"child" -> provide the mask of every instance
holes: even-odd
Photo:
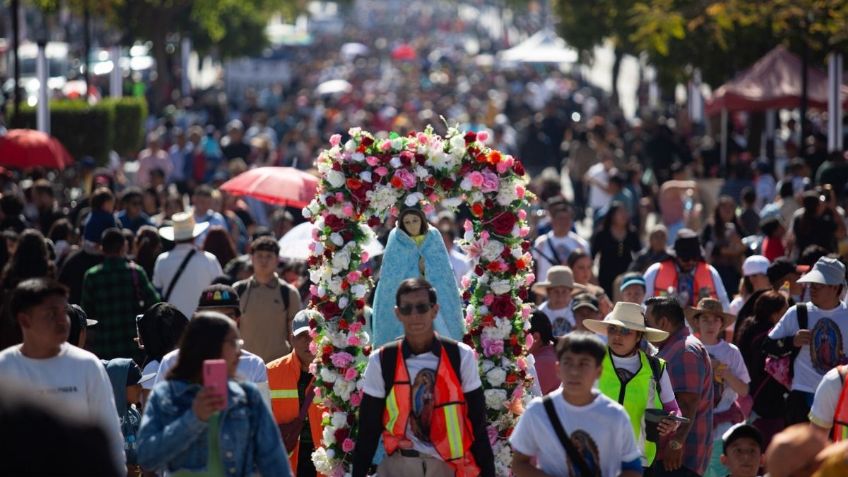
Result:
[[[746,417],[741,407],[737,402],[738,397],[748,396],[750,379],[744,360],[738,347],[723,340],[724,330],[735,321],[735,317],[728,313],[724,313],[720,301],[710,298],[703,298],[696,307],[686,309],[686,316],[690,326],[699,336],[710,355],[714,377],[713,383],[714,387],[713,436],[719,436],[714,444],[709,466],[704,477],[724,477],[728,472],[720,463],[721,435],[734,424],[744,421]]]
[[[513,450],[512,471],[517,477],[546,475],[553,477],[566,477],[572,475],[597,475],[603,477],[636,477],[642,474],[641,455],[632,432],[620,432],[631,427],[628,415],[622,406],[592,388],[602,373],[602,362],[607,348],[597,336],[583,332],[573,332],[561,338],[556,346],[558,374],[563,386],[542,398],[535,398],[528,406],[510,438]],[[530,461],[535,457],[535,467]]]
[[[114,215],[115,199],[114,195],[109,189],[100,187],[92,195],[90,203],[91,212],[85,223],[83,237],[87,241],[100,244],[102,232],[112,227],[121,227]]]
[[[762,435],[757,428],[746,424],[737,424],[729,429],[722,437],[723,442],[721,462],[729,471],[728,477],[757,477],[759,469],[764,465],[764,443]]]
[[[139,382],[142,378],[141,370],[133,360],[125,358],[116,358],[111,360],[103,361],[112,384],[118,416],[120,418],[126,456],[128,475],[138,475],[140,470],[137,463],[136,452],[136,435],[140,426],[141,414],[134,406],[142,400],[142,386]]]

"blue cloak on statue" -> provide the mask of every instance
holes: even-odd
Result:
[[[379,281],[376,288],[373,304],[372,325],[372,342],[374,346],[381,346],[403,336],[403,329],[394,312],[397,289],[403,280],[420,277],[419,260],[422,256],[424,260],[424,278],[434,286],[440,310],[434,323],[435,331],[442,336],[461,341],[465,330],[460,293],[450,262],[449,256],[439,230],[429,226],[420,247],[404,230],[396,228],[391,231],[384,252]]]

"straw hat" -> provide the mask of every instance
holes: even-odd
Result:
[[[633,303],[622,302],[618,302],[611,313],[602,320],[585,319],[582,324],[588,329],[596,333],[603,335],[607,335],[607,327],[612,326],[616,326],[644,333],[649,342],[660,342],[665,340],[669,336],[668,332],[654,328],[648,327],[645,323],[645,319],[641,305]]]
[[[532,286],[532,291],[537,294],[543,296],[547,295],[547,288],[554,287],[567,287],[572,289],[585,290],[584,286],[580,284],[576,284],[574,281],[572,270],[566,266],[557,265],[550,268],[547,273],[546,280],[541,282],[538,282]]]
[[[702,314],[709,313],[721,317],[723,321],[722,329],[735,322],[736,318],[734,315],[724,312],[721,302],[713,298],[704,298],[699,301],[697,307],[687,307],[685,314],[690,326],[695,330],[699,329],[697,320]]]
[[[196,223],[193,214],[188,212],[173,213],[172,220],[173,225],[162,227],[159,231],[160,236],[166,240],[173,241],[181,241],[195,238],[203,233],[209,226],[209,222]]]

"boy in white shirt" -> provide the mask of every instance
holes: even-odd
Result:
[[[550,268],[547,273],[546,279],[533,285],[532,291],[538,295],[546,297],[545,301],[540,305],[539,310],[544,313],[550,319],[555,337],[562,336],[572,331],[576,324],[573,311],[570,305],[572,301],[572,295],[575,289],[581,291],[586,290],[583,286],[574,282],[572,270],[566,266],[558,265]]]
[[[601,375],[603,358],[606,352],[605,346],[595,335],[575,331],[560,339],[557,345],[558,373],[564,386],[542,398],[536,398],[529,404],[510,438],[513,451],[512,471],[518,477],[568,477],[574,475],[598,475],[602,477],[636,477],[642,475],[641,455],[632,432],[621,432],[631,426],[628,415],[622,406],[593,389],[593,385]],[[536,461],[535,467],[531,462],[534,457]]]

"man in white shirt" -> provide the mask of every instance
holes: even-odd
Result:
[[[439,226],[439,230],[441,234],[449,255],[450,263],[458,285],[461,287],[461,278],[471,270],[470,260],[466,255],[459,250],[455,243],[456,233],[452,224],[444,224]]]
[[[22,331],[23,343],[8,348],[0,352],[0,378],[14,381],[46,397],[65,413],[82,418],[101,427],[107,436],[117,468],[125,469],[124,441],[120,427],[112,387],[104,366],[94,354],[66,343],[70,329],[70,323],[67,313],[67,289],[56,281],[40,278],[24,280],[13,290],[9,305],[10,315],[16,319]]]
[[[789,309],[770,332],[764,347],[767,351],[774,352],[788,346],[800,349],[793,363],[794,373],[790,393],[787,399],[787,424],[806,422],[817,387],[826,373],[846,361],[846,342],[848,342],[848,307],[839,300],[845,287],[845,267],[837,258],[823,257],[817,261],[812,270],[797,281],[802,284],[809,284],[811,303],[797,305]],[[799,326],[799,307],[805,307],[800,312],[806,315],[806,326]]]
[[[583,249],[587,254],[591,254],[589,243],[572,230],[574,213],[571,205],[563,197],[555,197],[548,201],[546,207],[551,220],[551,231],[537,238],[532,249],[533,258],[537,266],[536,277],[546,277],[549,268],[556,265],[567,265],[568,256],[577,249]]]
[[[583,180],[589,185],[589,205],[594,213],[608,206],[612,198],[610,191],[610,178],[617,172],[613,166],[613,160],[612,153],[608,151],[604,151],[601,155],[602,160],[590,167]]]
[[[196,223],[191,213],[177,213],[172,216],[173,225],[160,228],[160,237],[177,243],[171,251],[160,254],[157,258],[154,266],[153,285],[160,293],[164,301],[169,302],[187,317],[191,317],[197,306],[197,298],[205,287],[212,283],[214,279],[223,274],[222,268],[213,254],[196,249],[194,239],[209,228],[209,223]]]
[[[576,325],[573,311],[570,305],[572,301],[572,293],[576,290],[584,291],[584,287],[574,282],[572,270],[566,266],[558,265],[550,268],[544,281],[535,283],[531,289],[535,294],[548,298],[537,308],[547,316],[551,322],[554,337],[562,336],[572,331]]]

